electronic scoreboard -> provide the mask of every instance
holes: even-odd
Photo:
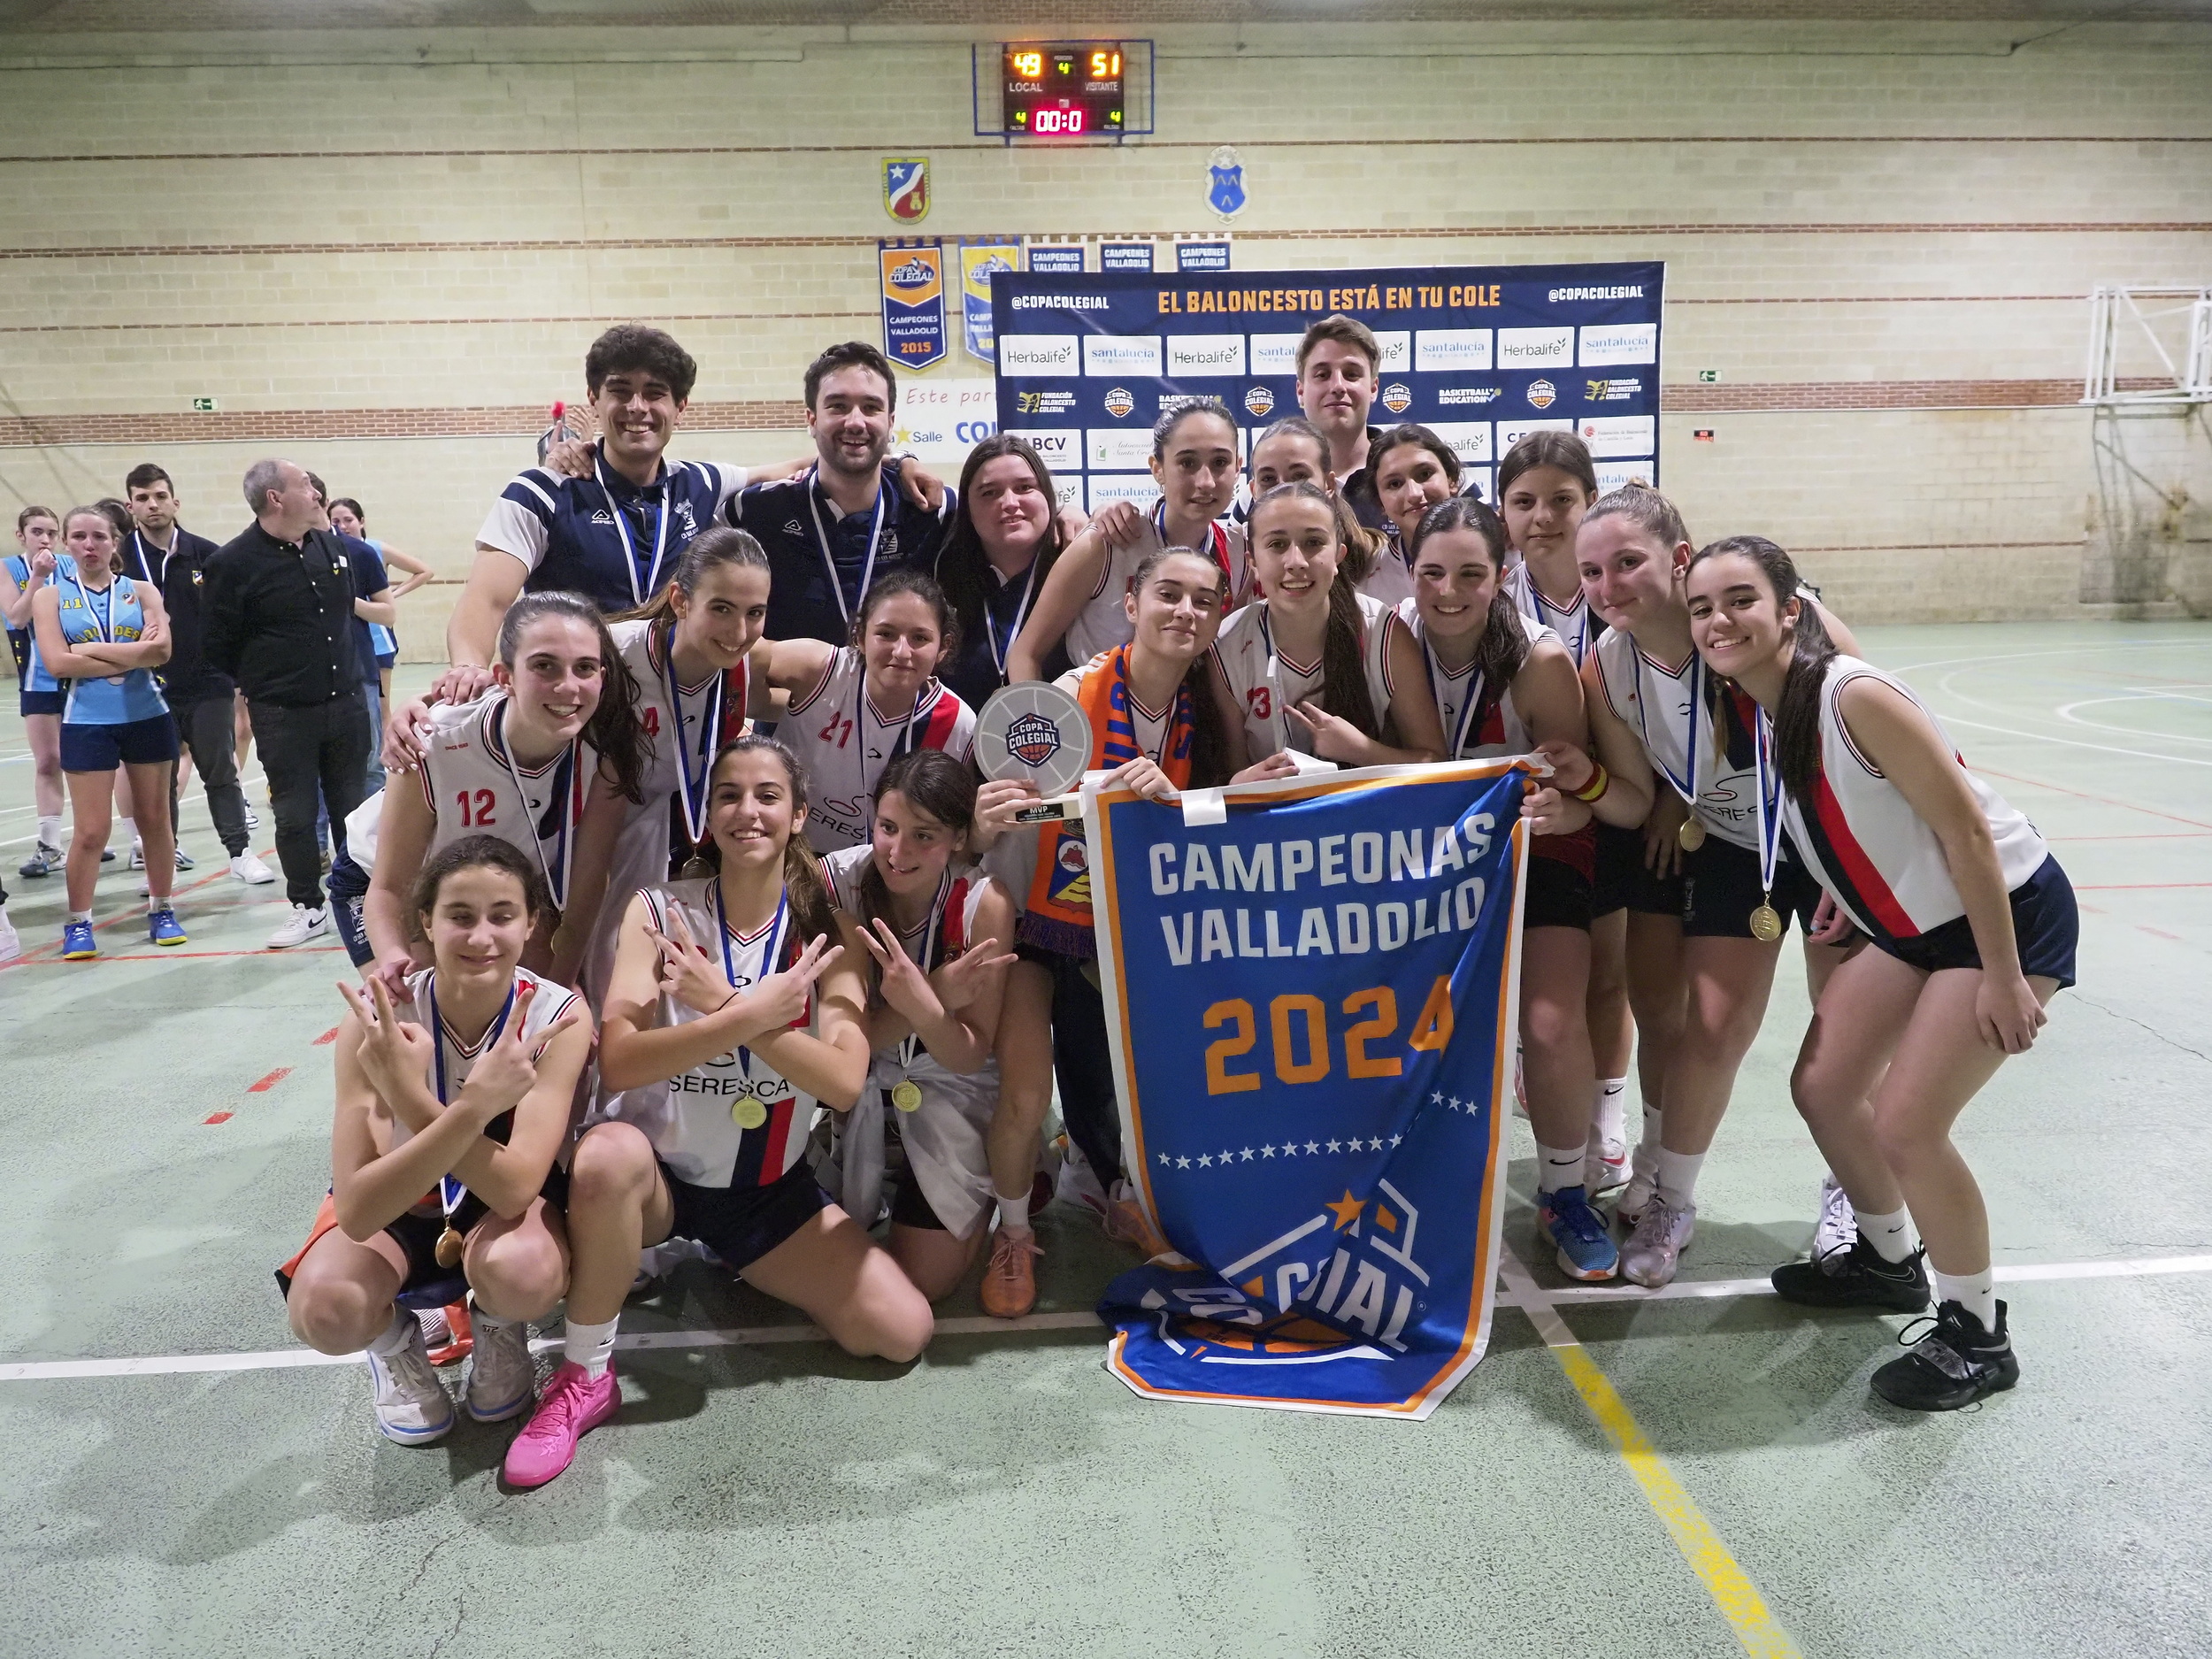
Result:
[[[1002,132],[1007,137],[1068,138],[1122,135],[1128,129],[1125,76],[1128,65],[1124,42],[1009,42],[1002,45]]]

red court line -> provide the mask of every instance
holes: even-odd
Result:
[[[341,1027],[334,1026],[315,1039],[311,1046],[324,1046],[333,1043]]]
[[[2150,926],[2139,923],[2135,925],[2139,930],[2161,938],[2176,942],[2185,942],[2180,936]]]
[[[173,887],[169,896],[173,903],[178,898],[198,890],[229,875],[227,862],[224,866],[182,887]],[[11,965],[35,965],[60,959],[58,955],[50,956],[45,953],[60,951],[62,942],[58,940],[26,954]],[[96,933],[127,921],[143,922],[146,913],[142,901],[141,907],[134,911],[127,911],[92,924]],[[256,953],[192,953],[196,954],[259,954]],[[136,959],[105,956],[104,960]]]
[[[265,949],[211,951],[195,951],[174,949],[151,950],[133,954],[104,954],[88,963],[69,962],[58,956],[39,958],[27,956],[0,967],[36,966],[82,967],[99,963],[164,961],[342,953],[342,945],[276,951]]]
[[[2110,797],[2070,788],[1978,765],[1970,769],[1987,777],[1997,778],[2168,820],[2187,824],[2198,829],[2212,831],[2212,823],[2162,811]]]
[[[247,1092],[251,1093],[266,1092],[290,1073],[292,1067],[286,1066],[276,1069],[250,1086]]]
[[[219,1111],[203,1120],[204,1125],[218,1125],[228,1121],[234,1115],[228,1111]]]

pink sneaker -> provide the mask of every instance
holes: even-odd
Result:
[[[509,1486],[527,1490],[549,1483],[569,1466],[581,1436],[613,1416],[620,1402],[619,1387],[611,1366],[595,1382],[581,1366],[565,1361],[553,1373],[528,1423],[511,1444],[504,1463],[504,1477]]]

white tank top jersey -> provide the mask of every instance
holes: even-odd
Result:
[[[499,1016],[472,1044],[464,1044],[452,1031],[444,1011],[441,1009],[436,1049],[425,1057],[425,1083],[435,1098],[439,1087],[439,1061],[444,1067],[444,1104],[456,1101],[472,1070],[503,1033]],[[513,975],[513,990],[518,993],[527,985],[538,987],[522,1027],[522,1040],[529,1044],[580,1000],[578,994],[519,967]],[[405,982],[412,1002],[396,1004],[395,1010],[403,1022],[426,1029],[434,987],[435,971],[426,967],[409,973]],[[386,1107],[379,1109],[390,1123],[390,1148],[396,1149],[411,1138],[412,1131]],[[505,1145],[511,1133],[512,1110],[491,1119],[484,1133],[496,1141]]]
[[[1567,649],[1578,672],[1607,627],[1578,588],[1573,599],[1564,608],[1555,604],[1537,588],[1524,561],[1515,563],[1503,576],[1504,588],[1517,607],[1532,621],[1553,631]]]
[[[1123,603],[1130,582],[1145,560],[1168,545],[1163,539],[1160,514],[1156,505],[1129,543],[1110,547],[1097,583],[1068,630],[1064,645],[1070,661],[1077,664],[1129,642],[1134,633]],[[1209,544],[1198,549],[1210,555],[1232,580],[1231,604],[1240,603],[1250,582],[1243,530],[1217,523],[1209,526]]]
[[[857,1141],[862,1112],[886,1113],[902,1141],[909,1165],[935,1215],[956,1237],[966,1237],[995,1201],[988,1171],[987,1138],[999,1095],[999,1071],[995,1055],[977,1072],[964,1075],[948,1071],[918,1041],[911,1060],[901,1060],[901,1044],[876,1051],[862,1100],[844,1123],[841,1137],[849,1148]],[[928,922],[901,937],[909,958],[933,970],[960,955],[974,942],[977,913],[994,882],[978,868],[955,865],[933,947],[925,957]],[[821,862],[833,905],[857,919],[862,910],[857,891],[873,849],[864,844],[827,854]],[[885,1104],[884,1095],[903,1079],[911,1079],[923,1093],[920,1106],[910,1114]]]
[[[1912,939],[1966,914],[1935,834],[1899,791],[1854,745],[1839,715],[1839,695],[1852,680],[1869,676],[1893,687],[1926,710],[1906,686],[1861,660],[1839,655],[1830,663],[1819,696],[1820,770],[1809,801],[1786,795],[1786,822],[1790,835],[1816,878],[1864,932],[1890,939]],[[2050,856],[2047,845],[2031,822],[1969,770],[1954,749],[1954,756],[1991,830],[2005,887],[2009,893],[2026,882]]]
[[[734,1048],[672,1079],[649,1084],[604,1098],[592,1118],[626,1120],[646,1134],[662,1162],[686,1183],[706,1187],[758,1187],[772,1184],[801,1160],[822,1108],[778,1073],[756,1050],[741,1056]],[[677,881],[641,890],[651,926],[665,933],[672,911],[681,915],[692,936],[711,955],[718,934],[725,939],[730,983],[743,991],[776,969],[765,964],[774,919],[748,935],[723,930],[714,878]],[[674,1027],[702,1017],[665,993],[657,1000],[657,1028]],[[785,924],[776,968],[788,964],[803,947],[795,918]],[[736,1116],[747,1102],[757,1102],[765,1117],[755,1128],[741,1127]],[[811,995],[798,1029],[813,1029],[817,1010]]]
[[[1396,535],[1389,535],[1375,556],[1373,565],[1367,576],[1357,584],[1357,591],[1394,610],[1411,605],[1416,589],[1410,569]]]
[[[1499,690],[1481,684],[1472,661],[1455,672],[1444,668],[1426,649],[1425,629],[1415,600],[1409,596],[1396,609],[1400,619],[1421,643],[1448,747],[1456,734],[1461,744],[1456,754],[1448,754],[1446,759],[1486,758],[1526,754],[1536,747],[1532,732],[1515,703],[1511,687]],[[1556,634],[1517,612],[1531,649],[1547,639],[1556,641]],[[1471,694],[1482,703],[1463,734],[1462,725]]]
[[[1272,650],[1264,601],[1244,606],[1224,622],[1213,648],[1241,718],[1247,740],[1248,764],[1255,764],[1286,749],[1310,753],[1311,737],[1282,712],[1284,703],[1317,700],[1323,681],[1322,661],[1302,664]],[[1404,626],[1397,612],[1372,597],[1356,595],[1363,623],[1362,659],[1363,673],[1379,722],[1386,718],[1393,697],[1386,644],[1391,634]]]
[[[910,716],[885,718],[864,694],[864,664],[858,650],[840,646],[814,687],[794,697],[775,733],[799,759],[807,772],[810,795],[806,833],[817,852],[826,853],[868,841],[872,793],[888,760],[910,749],[937,749],[964,761],[974,745],[975,714],[956,695],[933,679],[925,686]]]
[[[1709,683],[1694,656],[1672,671],[1642,650],[1628,633],[1609,628],[1595,648],[1597,671],[1609,709],[1640,740],[1663,787],[1668,778],[1691,780],[1689,741],[1694,719],[1696,817],[1711,833],[1740,848],[1758,851],[1757,780],[1754,753],[1755,708],[1732,690],[1724,692],[1719,732],[1701,695],[1693,710],[1693,690]]]

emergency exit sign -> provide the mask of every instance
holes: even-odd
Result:
[[[191,408],[196,412],[217,412],[219,406],[218,400],[211,396],[198,396],[191,399]]]

